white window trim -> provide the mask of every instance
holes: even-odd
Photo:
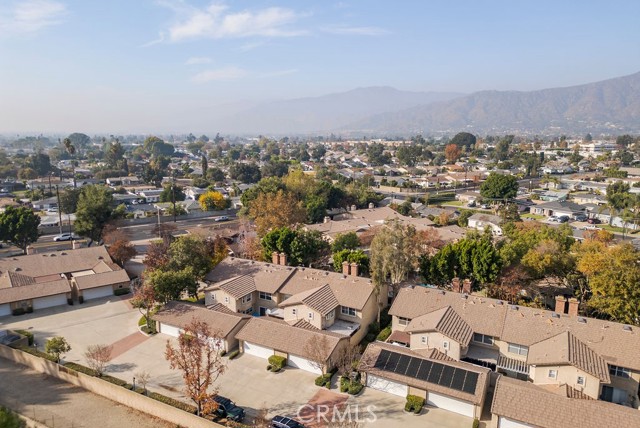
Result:
[[[356,309],[354,308],[343,306],[341,306],[341,314],[343,315],[355,317],[356,315]]]
[[[411,320],[407,318],[402,317],[398,317],[398,324],[404,326],[408,325],[409,324]]]
[[[427,336],[422,336],[421,339],[421,343],[423,344],[427,344],[428,342]]]
[[[551,370],[548,370],[548,378],[555,379],[557,378],[557,370],[553,369],[549,369]]]
[[[586,378],[583,376],[578,376],[576,382],[577,385],[585,386],[586,382]]]
[[[292,308],[292,315],[295,315],[293,316],[297,315],[297,310],[296,308]]]
[[[448,350],[449,348],[449,342],[447,341],[443,341],[443,348]]]
[[[519,355],[526,356],[528,355],[528,347],[521,345],[513,343],[508,343],[508,352]],[[515,347],[515,350],[510,349]]]
[[[273,297],[271,293],[263,292],[259,292],[259,299],[267,301],[272,301],[273,299]]]
[[[314,319],[314,314],[313,312],[309,312],[308,315],[308,319]]]
[[[224,300],[225,303],[229,303],[229,297],[225,297]]]

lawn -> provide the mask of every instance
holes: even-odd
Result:
[[[546,218],[546,216],[527,213],[520,216],[522,218],[528,218],[536,220],[542,220]]]

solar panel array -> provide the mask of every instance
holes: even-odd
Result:
[[[374,366],[377,369],[383,370],[410,377],[467,393],[471,394],[475,394],[478,378],[478,373],[446,365],[436,362],[393,352],[386,350],[381,350]]]

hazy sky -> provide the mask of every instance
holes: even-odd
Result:
[[[211,132],[224,128],[221,116],[259,101],[321,95],[360,87],[385,85],[405,90],[471,92],[484,89],[527,90],[585,83],[640,72],[640,0],[596,1],[481,1],[477,0],[355,1],[239,1],[217,2],[189,0],[0,0],[0,132],[155,132],[178,131]]]

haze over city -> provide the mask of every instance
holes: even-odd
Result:
[[[51,132],[196,132],[241,131],[228,125],[228,117],[266,102],[338,93],[361,87],[388,86],[405,91],[467,94],[481,90],[512,90],[525,91],[582,84],[632,74],[640,70],[640,40],[636,20],[640,13],[640,2],[618,1],[614,7],[604,2],[536,2],[515,5],[508,1],[476,2],[346,2],[243,1],[239,2],[179,1],[122,1],[2,0],[0,10],[0,133]]]

